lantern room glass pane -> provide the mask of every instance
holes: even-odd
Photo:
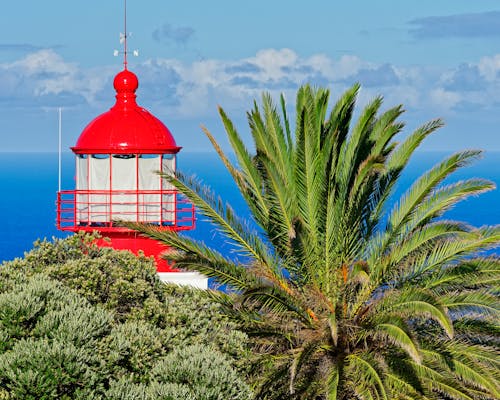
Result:
[[[115,154],[111,160],[111,182],[112,196],[111,207],[112,219],[117,220],[137,221],[137,169],[137,159],[135,155],[131,154]]]
[[[97,154],[91,156],[88,160],[88,189],[93,193],[89,193],[89,222],[91,223],[110,222],[110,203],[109,199],[110,181],[110,160],[109,155]]]
[[[76,198],[76,216],[78,224],[84,226],[88,225],[89,221],[89,198],[87,192],[89,188],[88,181],[88,159],[87,155],[78,154],[76,158],[76,187],[77,191]]]
[[[145,157],[141,155],[138,160],[139,176],[139,190],[160,190],[160,178],[157,172],[161,170],[161,155],[148,155]]]
[[[176,198],[174,188],[175,187],[163,178],[162,185],[163,190],[167,192],[162,197],[162,219],[168,223],[175,225],[176,221]],[[175,155],[171,154],[164,154],[162,158],[162,166],[161,168],[162,172],[171,175],[175,174],[176,164],[176,159]]]
[[[141,222],[160,223],[161,221],[161,196],[159,192],[161,188],[161,179],[157,172],[161,170],[161,155],[148,154],[146,155],[140,155],[138,161],[139,189],[141,192],[139,200],[139,212]]]

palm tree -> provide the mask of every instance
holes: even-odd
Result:
[[[499,256],[480,253],[500,243],[500,226],[478,228],[441,218],[444,212],[463,199],[494,188],[493,183],[479,178],[443,185],[447,176],[481,156],[479,151],[463,151],[450,156],[419,177],[399,200],[394,201],[396,184],[414,151],[427,136],[443,125],[439,119],[424,124],[399,143],[394,139],[404,126],[398,119],[403,111],[401,105],[381,112],[382,98],[376,98],[361,111],[356,122],[353,117],[359,85],[347,90],[328,113],[329,90],[302,86],[297,93],[295,133],[291,129],[283,95],[277,107],[266,93],[259,108],[256,102],[247,116],[256,151],[251,154],[223,109],[218,110],[237,160],[236,166],[228,159],[210,132],[203,128],[237,185],[252,214],[252,221],[241,220],[233,209],[196,180],[187,176],[165,177],[178,187],[239,251],[238,257],[223,255],[200,242],[146,225],[132,225],[137,229],[177,250],[164,255],[181,268],[199,271],[234,290],[230,293],[215,292],[211,294],[255,341],[259,382],[256,399],[499,399],[498,327],[496,323],[499,314],[498,291]]]

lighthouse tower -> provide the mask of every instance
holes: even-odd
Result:
[[[97,243],[101,246],[109,246],[121,250],[129,250],[136,254],[140,252],[155,258],[157,270],[161,280],[207,288],[207,279],[198,273],[178,271],[161,258],[159,254],[169,250],[159,242],[139,235],[135,231],[117,225],[115,221],[130,221],[154,224],[161,229],[177,231],[190,230],[195,227],[195,211],[193,205],[179,194],[175,188],[158,175],[158,171],[169,174],[175,173],[177,157],[180,150],[168,128],[158,119],[136,103],[136,91],[139,85],[137,76],[127,69],[125,44],[124,69],[115,76],[113,84],[116,94],[116,102],[110,110],[97,117],[85,127],[72,150],[76,157],[76,189],[59,191],[57,197],[57,228],[64,231],[97,231],[105,238]]]

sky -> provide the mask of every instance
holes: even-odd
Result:
[[[407,124],[403,136],[433,118],[443,118],[447,125],[424,143],[424,150],[456,151],[467,147],[500,151],[500,2],[496,0],[376,0],[308,0],[255,0],[251,1],[205,0],[127,0],[127,21],[129,50],[139,50],[139,57],[129,57],[129,67],[139,78],[138,102],[166,124],[184,151],[211,150],[199,126],[204,124],[226,148],[227,143],[217,112],[217,104],[224,108],[249,144],[249,134],[245,114],[265,91],[277,98],[283,92],[292,112],[297,88],[306,83],[331,88],[331,102],[357,81],[363,86],[357,102],[360,108],[379,94],[384,97],[384,109],[403,103],[406,112],[402,118]],[[0,151],[57,151],[58,107],[63,109],[63,149],[72,146],[88,122],[114,105],[113,76],[122,69],[122,58],[113,56],[114,49],[120,49],[119,34],[124,31],[123,0],[16,0],[3,3],[0,20]]]

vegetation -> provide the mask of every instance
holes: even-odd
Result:
[[[24,257],[0,266],[0,399],[189,399],[196,400],[249,399],[252,393],[241,377],[239,360],[246,356],[246,337],[222,316],[217,305],[210,301],[201,291],[165,285],[158,280],[152,260],[125,252],[97,248],[92,242],[95,237],[77,235],[66,239],[40,243]]]
[[[395,187],[410,158],[424,139],[442,125],[440,119],[424,124],[399,143],[394,140],[405,124],[398,120],[403,111],[401,105],[381,112],[382,98],[376,98],[361,111],[356,122],[353,117],[358,85],[346,91],[328,112],[329,91],[303,86],[297,93],[295,133],[291,129],[283,96],[277,108],[268,94],[247,114],[256,152],[251,154],[222,108],[219,113],[238,162],[233,165],[208,130],[204,129],[237,185],[252,214],[253,221],[243,221],[234,210],[197,181],[185,176],[165,177],[178,187],[239,251],[240,258],[231,258],[191,239],[145,225],[128,224],[178,250],[166,256],[182,268],[199,271],[234,289],[233,294],[215,293],[211,294],[255,341],[255,350],[260,357],[256,375],[261,377],[257,399],[499,399],[498,318],[498,277],[500,258],[480,252],[500,243],[500,227],[473,228],[465,223],[445,220],[443,214],[462,199],[493,189],[494,184],[479,178],[443,185],[445,178],[480,157],[479,151],[463,151],[450,156],[419,177],[400,199],[394,200]]]

